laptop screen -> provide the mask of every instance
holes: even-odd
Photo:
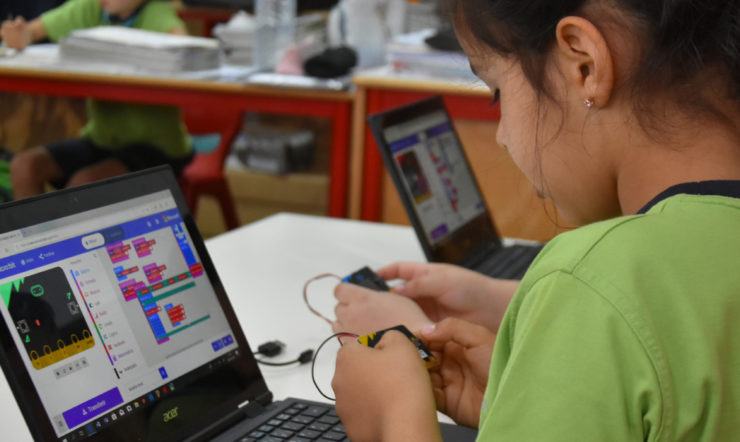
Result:
[[[435,245],[439,243],[468,222],[486,211],[484,200],[478,190],[470,170],[445,112],[439,110],[384,129],[384,135],[394,159],[394,164],[399,174],[403,177],[404,187],[413,204],[429,243]]]
[[[0,234],[0,313],[11,338],[4,346],[33,388],[36,415],[42,411],[57,440],[84,440],[122,432],[134,436],[137,430],[148,437],[157,434],[164,440],[188,424],[174,421],[193,408],[191,395],[204,387],[198,383],[213,374],[216,368],[238,359],[243,336],[233,318],[230,322],[205,267],[199,237],[194,238],[171,190],[164,189],[10,230]],[[204,396],[227,398],[222,388],[235,388],[233,395],[244,388],[243,380],[214,386],[214,391],[204,391]],[[244,341],[240,352],[252,356]],[[46,205],[60,204],[51,198],[45,200]]]
[[[449,116],[440,97],[433,97],[402,107],[396,108],[370,116],[368,122],[375,136],[388,171],[392,178],[427,257],[430,261],[462,264],[477,251],[500,241],[484,200]]]

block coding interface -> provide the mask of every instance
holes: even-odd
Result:
[[[176,378],[237,348],[232,333],[169,191],[154,194],[0,235],[0,310],[57,435],[65,440],[75,440],[87,437],[128,414],[153,403],[176,388]]]
[[[403,180],[405,189],[414,205],[415,209],[429,242],[433,245],[437,244],[470,220],[485,212],[484,202],[476,187],[473,176],[454,133],[449,120],[444,112],[438,111],[385,129],[384,134],[394,159],[394,163]]]

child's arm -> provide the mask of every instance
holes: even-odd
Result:
[[[7,46],[14,49],[21,50],[30,44],[43,39],[48,36],[46,28],[39,18],[35,19],[28,23],[20,16],[13,20],[5,20],[0,28],[0,35]]]
[[[166,32],[170,34],[181,35],[188,35],[188,32],[183,27],[177,26],[172,28]]]

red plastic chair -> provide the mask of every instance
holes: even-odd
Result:
[[[234,229],[240,225],[232,193],[230,191],[223,169],[233,141],[239,132],[242,119],[242,113],[234,110],[220,110],[196,108],[183,108],[182,113],[184,121],[188,131],[191,135],[220,134],[219,145],[213,151],[205,153],[197,153],[192,161],[184,170],[180,178],[180,185],[192,213],[196,217],[198,206],[198,201],[201,196],[206,195],[215,197],[219,203],[227,230]]]

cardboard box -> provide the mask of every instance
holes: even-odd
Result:
[[[282,175],[276,175],[251,171],[247,169],[226,169],[226,175],[236,202],[256,201],[320,207],[325,209],[328,205],[328,194],[329,178],[326,174],[308,173],[293,173]]]
[[[274,175],[256,172],[245,169],[227,169],[226,174],[235,202],[240,222],[243,225],[280,212],[290,212],[317,215],[326,215],[328,208],[329,177],[323,174],[307,173],[298,173],[282,175]],[[202,197],[199,202],[198,212],[196,218],[199,228],[205,237],[215,236],[225,231],[220,207],[214,198]]]

